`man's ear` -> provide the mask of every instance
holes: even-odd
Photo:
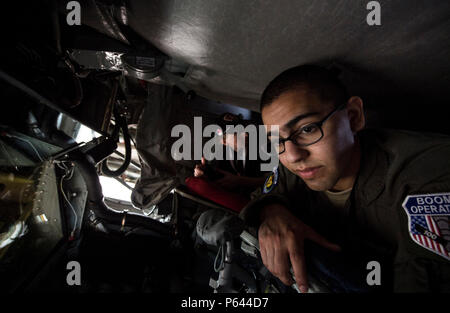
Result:
[[[350,123],[351,130],[355,133],[356,133],[364,128],[365,124],[365,119],[363,106],[363,102],[361,98],[357,96],[353,96],[348,100],[347,105],[347,111]]]

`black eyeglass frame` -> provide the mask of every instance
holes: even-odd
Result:
[[[287,141],[291,141],[294,145],[299,146],[308,146],[316,143],[321,140],[324,136],[324,134],[322,126],[334,113],[344,108],[347,103],[346,101],[335,108],[320,121],[307,124],[307,125],[303,126],[294,132],[290,134],[287,138],[283,139],[279,138],[279,145],[283,144],[282,145],[283,149],[284,150],[278,153],[279,155],[285,152],[286,148],[285,149],[285,144]],[[317,127],[321,131],[321,135],[318,139],[311,143],[305,144],[299,144],[294,140],[302,130],[306,127],[313,126],[313,125]]]

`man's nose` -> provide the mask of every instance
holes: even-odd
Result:
[[[288,142],[285,142],[285,148],[286,160],[290,163],[295,163],[303,160],[307,158],[309,154],[308,150],[307,150],[303,147],[296,145],[290,141],[286,141]]]

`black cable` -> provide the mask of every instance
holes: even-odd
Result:
[[[129,166],[131,161],[131,152],[132,154],[131,146],[130,137],[127,124],[125,118],[118,116],[116,118],[117,124],[113,135],[119,137],[119,130],[121,129],[123,134],[125,146],[125,155],[123,164],[116,170],[112,170],[108,168],[107,161],[107,157],[102,163],[101,168],[102,172],[105,176],[112,177],[116,177],[124,173]]]

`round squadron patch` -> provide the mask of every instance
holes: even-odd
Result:
[[[449,225],[450,217],[450,193],[441,193],[437,194],[408,195],[403,202],[403,207],[408,216],[409,232],[412,240],[422,247],[449,260],[450,260],[450,229]]]
[[[268,193],[277,185],[278,181],[278,169],[276,168],[272,173],[272,174],[268,176],[264,184],[263,191],[264,194]]]

